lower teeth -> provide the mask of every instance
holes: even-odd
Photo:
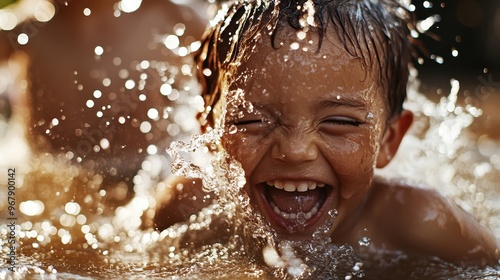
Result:
[[[289,213],[282,211],[272,202],[270,202],[271,207],[277,215],[289,220],[295,220],[300,224],[304,224],[307,220],[311,219],[311,217],[317,213],[319,207],[319,203],[318,201],[310,211],[306,213],[302,212],[296,213]]]

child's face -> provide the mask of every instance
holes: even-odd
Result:
[[[231,89],[243,89],[246,100],[253,104],[253,113],[241,108],[244,117],[227,117],[227,132],[224,138],[224,144],[229,153],[242,164],[247,180],[245,188],[249,195],[252,203],[270,222],[279,233],[290,239],[308,238],[315,229],[326,221],[330,210],[336,209],[340,215],[335,219],[333,230],[347,221],[361,204],[370,187],[382,142],[386,130],[387,116],[384,94],[373,77],[377,77],[376,73],[365,71],[360,60],[352,58],[331,35],[324,40],[321,49],[317,51],[317,34],[309,32],[306,39],[301,41],[298,49],[292,50],[295,45],[289,45],[297,40],[294,30],[282,30],[277,38],[277,47],[283,41],[283,46],[276,49],[271,47],[269,37],[264,37],[257,45],[249,59],[240,66],[237,81],[232,84]],[[233,124],[239,129],[235,134]],[[308,47],[309,51],[303,51],[302,47]],[[305,43],[312,39],[315,43]]]

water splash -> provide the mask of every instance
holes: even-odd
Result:
[[[89,174],[71,163],[66,155],[58,156],[43,154],[21,169],[18,179],[21,195],[18,199],[27,203],[20,211],[40,218],[40,222],[30,218],[16,227],[21,245],[19,269],[12,275],[0,268],[0,279],[22,279],[32,274],[50,278],[84,278],[99,269],[101,278],[134,277],[186,279],[211,277],[232,279],[238,277],[292,279],[344,279],[363,278],[365,265],[353,252],[352,247],[333,245],[327,234],[333,225],[338,214],[334,209],[329,213],[330,219],[314,233],[311,242],[280,241],[265,220],[253,211],[246,196],[239,192],[245,182],[241,167],[223,152],[211,156],[212,166],[205,168],[195,164],[185,155],[200,151],[207,156],[206,147],[217,148],[224,130],[224,125],[220,124],[206,134],[192,136],[191,140],[174,142],[167,152],[172,158],[172,170],[177,174],[193,178],[203,178],[205,190],[217,192],[218,201],[192,216],[187,223],[177,224],[161,232],[140,229],[143,213],[155,203],[153,187],[161,185],[159,175],[163,160],[154,156],[147,158],[133,180],[136,196],[126,205],[111,209],[105,205],[110,192],[99,189],[103,179],[100,174]],[[482,213],[477,207],[492,207],[492,202],[488,203],[487,186],[494,186],[499,164],[493,157],[484,162],[468,152],[470,140],[463,137],[463,132],[481,111],[473,106],[457,106],[458,82],[452,81],[452,94],[437,104],[426,99],[413,87],[406,107],[422,114],[414,132],[402,149],[407,151],[414,165],[410,165],[402,158],[394,161],[401,166],[395,169],[397,174],[419,179],[425,178],[435,186],[444,186],[456,199],[462,199],[466,208],[476,213]],[[420,264],[409,261],[402,255],[390,257],[382,256],[380,267],[395,267],[391,262],[415,266],[416,275],[436,276],[437,271],[447,278],[497,277],[498,269],[488,268],[482,271],[469,271],[436,261],[427,260]],[[231,222],[228,240],[215,239],[213,244],[197,244],[196,240],[208,233],[215,220]],[[161,93],[175,100],[179,99],[179,92],[167,81]],[[225,106],[241,105],[244,99],[238,92],[228,92],[229,99],[239,96],[234,103]],[[145,61],[138,63],[139,71],[148,69],[155,63]],[[172,116],[178,109],[164,108],[163,116]],[[6,240],[7,231],[3,224],[0,228],[1,240]],[[175,49],[177,45],[164,40],[165,46]],[[432,173],[419,174],[414,171],[432,169]],[[109,143],[101,139],[101,148],[109,147]],[[139,79],[130,89],[142,84]],[[180,128],[170,128],[172,135]],[[260,256],[266,265],[257,263]],[[102,95],[94,92],[94,96],[97,100]],[[0,241],[5,254],[5,241]],[[391,270],[381,276],[398,272]],[[251,236],[249,244],[243,240]],[[195,98],[187,103],[198,103]],[[492,218],[488,209],[486,218]],[[181,55],[185,52],[179,49],[177,54]],[[149,118],[157,118],[154,112]],[[173,121],[179,127],[186,127]],[[6,206],[1,201],[0,208]]]
[[[477,154],[474,136],[467,130],[476,118],[482,116],[482,110],[471,104],[459,105],[458,100],[459,84],[458,80],[451,80],[451,90],[449,96],[443,98],[436,104],[418,92],[418,84],[417,80],[410,88],[405,106],[416,114],[416,120],[410,132],[403,141],[401,150],[407,151],[403,157],[401,153],[396,155],[395,162],[383,170],[378,170],[379,174],[390,177],[403,177],[415,182],[421,182],[429,186],[440,186],[438,190],[446,196],[451,197],[464,209],[474,214],[478,219],[484,223],[492,218],[493,205],[492,201],[496,197],[492,180],[499,171],[492,169],[490,160]],[[489,193],[492,200],[477,203],[477,193]],[[476,169],[486,172],[473,174]],[[482,186],[479,192],[477,186]]]

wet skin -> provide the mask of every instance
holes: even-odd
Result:
[[[329,210],[336,209],[339,214],[331,231],[335,232],[351,224],[353,216],[361,210],[371,186],[375,166],[383,167],[396,150],[400,140],[393,131],[399,129],[399,119],[390,123],[384,99],[384,93],[372,74],[366,71],[361,60],[350,56],[338,43],[329,38],[317,52],[317,43],[307,43],[309,39],[317,40],[315,33],[309,32],[310,37],[302,42],[298,50],[290,50],[291,41],[284,39],[282,48],[273,49],[268,38],[264,37],[248,60],[239,70],[244,75],[249,75],[244,84],[237,82],[233,85],[244,90],[246,100],[252,103],[254,110],[250,113],[243,109],[244,118],[228,118],[228,126],[235,125],[240,132],[227,135],[225,145],[230,154],[241,163],[247,177],[246,189],[257,208],[286,239],[308,239],[315,229],[326,221]],[[294,218],[299,212],[308,213],[305,223]],[[294,38],[294,31],[285,30],[281,33],[286,38]],[[411,121],[411,114],[404,112],[410,120],[404,123],[402,135]],[[308,47],[309,51],[303,51],[301,47]],[[244,147],[260,147],[257,149],[249,149]]]
[[[423,256],[435,256],[459,264],[495,264],[498,258],[497,246],[492,235],[475,221],[473,217],[434,191],[387,181],[374,176],[374,169],[386,166],[394,156],[404,135],[412,122],[412,114],[406,110],[397,118],[389,119],[385,98],[386,94],[375,78],[377,73],[366,71],[361,61],[348,55],[332,34],[329,34],[318,52],[315,35],[312,31],[296,51],[290,49],[290,43],[296,41],[295,31],[286,29],[279,33],[277,46],[283,41],[282,47],[276,49],[271,46],[270,39],[264,35],[248,58],[240,65],[230,90],[243,90],[253,109],[241,108],[235,112],[228,112],[226,120],[227,132],[223,138],[223,145],[232,157],[241,163],[247,182],[244,189],[248,194],[254,207],[266,218],[282,238],[293,240],[307,240],[319,226],[329,219],[328,211],[335,209],[339,212],[329,233],[334,243],[351,245],[360,253],[377,254],[387,252],[401,252]],[[168,225],[168,211],[174,208],[163,206],[156,214],[156,224]],[[185,189],[196,189],[201,183],[193,181]],[[365,236],[371,241],[365,247],[358,242]],[[303,51],[302,47],[308,47],[309,51]],[[313,44],[305,43],[312,38]],[[233,126],[239,129],[235,134]]]
[[[296,41],[294,30],[283,30],[277,44],[284,46],[275,50],[271,47],[269,38],[263,37],[248,60],[238,70],[244,75],[249,74],[242,83],[236,82],[233,86],[244,90],[246,100],[253,104],[253,110],[243,109],[244,117],[228,117],[228,127],[234,125],[239,128],[239,133],[227,134],[224,144],[229,153],[242,164],[247,180],[245,188],[253,204],[283,238],[293,240],[310,239],[313,232],[329,218],[328,211],[336,209],[338,214],[330,231],[331,240],[339,244],[348,243],[361,252],[404,251],[410,253],[434,255],[453,262],[495,263],[498,258],[494,238],[468,214],[433,191],[407,186],[397,186],[374,177],[374,169],[386,166],[394,156],[404,135],[412,122],[412,114],[406,110],[397,118],[389,119],[385,99],[386,93],[376,80],[377,74],[366,70],[361,60],[350,56],[331,34],[318,51],[316,43],[305,43],[310,40],[316,42],[316,34],[311,32],[297,50],[290,50],[291,43]],[[370,239],[368,246],[358,243],[364,236]]]

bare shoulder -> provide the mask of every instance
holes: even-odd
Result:
[[[482,265],[498,263],[498,249],[496,241],[490,231],[481,225],[473,216],[462,209],[451,200],[443,196],[435,190],[402,181],[389,181],[377,178],[374,183],[373,201],[374,208],[381,214],[385,214],[387,218],[383,219],[384,223],[384,230],[390,237],[395,246],[409,252],[422,253],[439,257],[445,260],[460,264],[473,264]]]

